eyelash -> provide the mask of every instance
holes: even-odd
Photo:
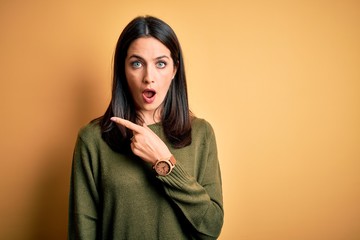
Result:
[[[131,66],[136,69],[140,68],[141,67],[142,67],[143,64],[139,61],[133,61],[132,63],[131,61]],[[166,67],[167,65],[167,63],[163,61],[160,61],[156,63],[156,66],[160,69],[162,69]],[[140,66],[136,66],[138,63]],[[160,66],[161,65],[163,66]]]
[[[143,64],[139,61],[133,61],[132,63],[131,61],[131,66],[136,69],[140,68],[142,65]],[[140,66],[135,66],[138,64],[140,64]]]
[[[162,69],[166,67],[167,63],[163,61],[160,61],[156,63],[157,66]],[[158,65],[160,64],[164,65],[162,67]]]

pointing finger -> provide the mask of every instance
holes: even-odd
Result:
[[[143,130],[144,129],[140,126],[130,121],[117,117],[113,117],[111,118],[110,119],[110,120],[116,123],[126,127],[127,128],[138,133],[142,132]]]

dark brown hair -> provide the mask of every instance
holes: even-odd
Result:
[[[181,148],[191,144],[191,124],[192,114],[189,108],[186,79],[183,59],[181,47],[176,35],[170,26],[160,19],[149,16],[144,17],[138,17],[134,19],[125,27],[118,40],[115,51],[114,59],[113,74],[112,97],[109,105],[105,113],[100,119],[99,123],[101,127],[102,137],[112,149],[122,152],[129,150],[130,140],[132,133],[131,131],[122,126],[118,126],[110,120],[111,117],[116,116],[135,122],[142,122],[141,116],[137,114],[134,102],[130,92],[125,73],[125,60],[129,46],[135,40],[142,37],[152,37],[157,39],[170,50],[172,59],[177,68],[177,72],[170,86],[163,103],[163,109],[161,113],[161,123],[167,140],[176,148]]]

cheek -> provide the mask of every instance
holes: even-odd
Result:
[[[137,86],[139,81],[138,80],[139,77],[131,72],[125,72],[126,79],[128,84],[130,88],[136,87]]]
[[[161,79],[162,78],[164,83],[168,85],[170,85],[171,82],[174,76],[174,71],[171,69],[167,70],[166,72],[162,73]]]
[[[171,78],[163,82],[162,86],[161,87],[163,91],[164,95],[166,95],[166,93],[167,93],[172,82],[172,79]]]

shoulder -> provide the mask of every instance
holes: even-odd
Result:
[[[101,129],[98,121],[94,120],[96,121],[91,121],[91,122],[80,128],[79,132],[78,133],[78,138],[85,142],[93,141],[96,140],[101,139]]]
[[[194,119],[192,121],[192,131],[197,135],[201,135],[210,136],[214,135],[214,131],[212,125],[206,120],[202,118],[200,118],[194,117]]]
[[[207,148],[207,150],[212,149],[211,151],[216,151],[216,138],[215,133],[212,126],[207,120],[200,118],[194,118],[192,122],[192,134],[191,132],[192,138],[192,144],[193,146],[197,146],[206,151]]]

